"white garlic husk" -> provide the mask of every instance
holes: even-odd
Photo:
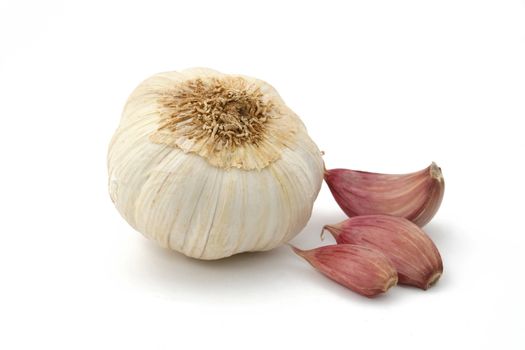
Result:
[[[132,227],[161,245],[194,258],[205,259],[218,259],[242,252],[270,250],[292,239],[306,225],[322,183],[324,166],[320,151],[308,135],[303,123],[285,104],[274,88],[261,80],[239,75],[226,75],[210,69],[195,68],[177,72],[161,73],[153,76],[139,85],[128,99],[119,125],[109,147],[108,158],[109,186],[110,196],[118,210]]]

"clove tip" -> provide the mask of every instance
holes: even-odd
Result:
[[[442,182],[444,179],[441,169],[437,164],[436,162],[432,162],[432,163],[429,168],[430,170],[430,174],[432,178]]]
[[[295,253],[300,256],[303,257],[304,257],[304,255],[305,251],[300,249],[289,243],[286,244],[295,252],[293,253]]]
[[[321,241],[324,241],[325,230],[327,230],[327,226],[329,225],[324,225],[322,228],[322,229],[320,233],[320,237]]]
[[[342,226],[344,222],[341,223],[332,225],[324,225],[321,234],[321,239],[325,238],[324,237],[324,232],[327,231],[337,240],[337,237],[341,234]]]
[[[397,274],[393,276],[387,281],[387,282],[383,291],[384,292],[388,291],[390,288],[396,286],[398,283],[398,278]]]
[[[436,272],[428,279],[426,284],[423,287],[424,290],[426,290],[432,286],[438,281],[442,274],[442,272]]]

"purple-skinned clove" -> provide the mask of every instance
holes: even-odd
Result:
[[[398,274],[399,284],[412,285],[426,290],[439,279],[443,272],[443,264],[439,251],[429,236],[416,225],[407,219],[385,215],[368,215],[353,217],[335,225],[325,225],[322,231],[327,230],[335,237],[337,243],[343,245],[352,244],[368,247],[382,252],[391,262]]]
[[[383,214],[403,217],[422,227],[432,219],[440,207],[443,197],[445,185],[441,169],[433,162],[428,168],[412,173],[396,175],[392,174],[383,174],[345,169],[334,169],[325,171],[325,180],[336,201],[347,216],[352,217],[362,215]]]
[[[294,252],[305,259],[317,270],[338,283],[360,294],[368,297],[372,297],[385,292],[391,287],[396,285],[398,280],[397,273],[388,258],[379,251],[366,247],[349,244],[339,244],[337,245],[324,246],[310,250],[302,250],[292,246]]]

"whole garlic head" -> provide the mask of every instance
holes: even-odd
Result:
[[[120,124],[110,144],[108,155],[109,187],[110,195],[118,210],[132,227],[162,245],[191,257],[202,259],[216,259],[247,251],[260,251],[272,249],[290,240],[306,225],[322,183],[324,168],[321,152],[309,137],[299,117],[288,108],[273,87],[260,80],[244,76],[223,74],[213,70],[199,68],[156,74],[140,84],[130,96],[125,106]]]

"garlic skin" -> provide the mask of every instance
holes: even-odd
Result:
[[[325,180],[337,203],[348,217],[364,215],[382,214],[403,217],[422,227],[426,225],[435,216],[442,202],[445,188],[444,176],[435,162],[425,169],[411,173],[403,174],[385,174],[345,169],[333,169],[325,171]]]
[[[351,244],[339,244],[335,245],[324,246],[309,250],[302,250],[292,246],[293,251],[307,261],[316,269],[327,277],[348,288],[362,295],[369,297],[373,297],[379,294],[384,293],[397,284],[398,280],[398,274],[388,258],[382,253],[369,247]]]
[[[338,244],[355,244],[377,250],[384,254],[391,262],[397,271],[400,284],[412,285],[425,290],[437,282],[443,272],[443,263],[439,251],[429,236],[419,227],[407,219],[386,215],[364,215],[354,217],[337,224],[324,226],[323,231],[328,230],[334,237]]]
[[[120,123],[109,146],[108,158],[109,190],[111,198],[119,212],[132,227],[161,245],[194,258],[205,259],[218,259],[242,252],[270,250],[292,239],[306,224],[310,217],[313,205],[322,184],[324,166],[320,151],[308,135],[303,123],[285,104],[273,87],[261,80],[239,75],[226,75],[210,69],[195,68],[177,72],[168,72],[154,75],[139,85],[128,99]]]

